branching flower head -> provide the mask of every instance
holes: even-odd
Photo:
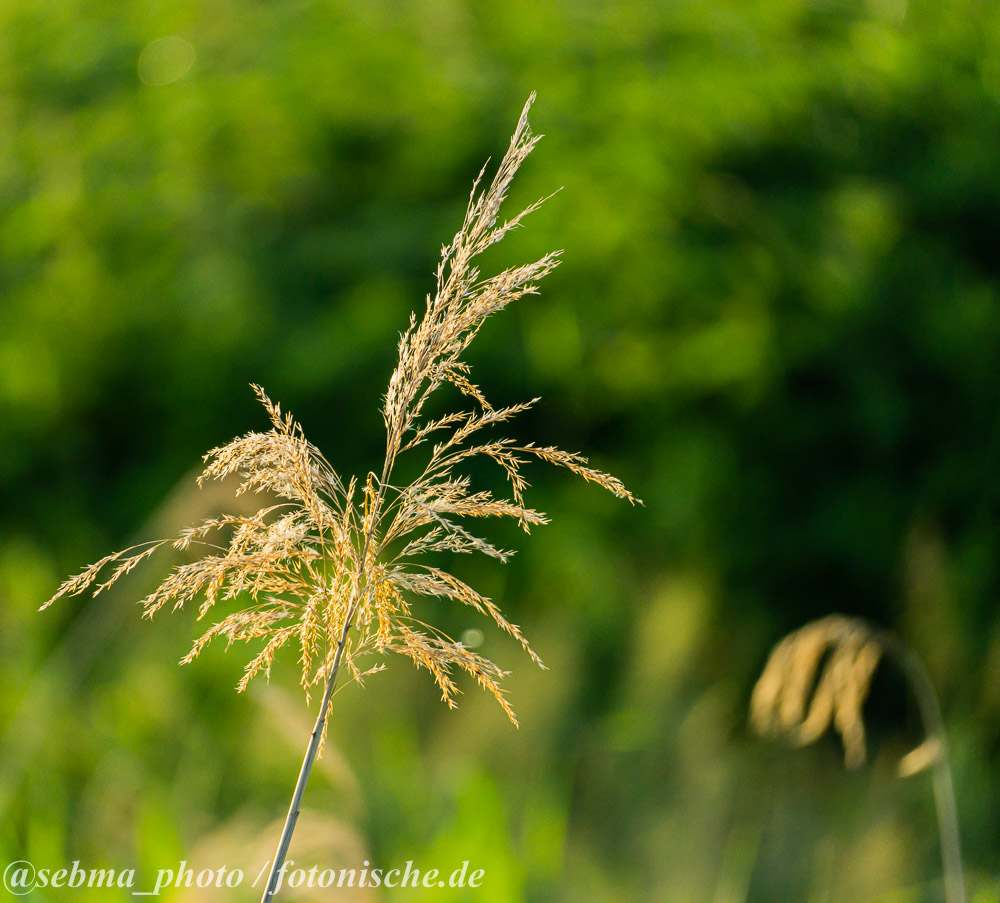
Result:
[[[631,502],[637,501],[617,478],[590,467],[582,455],[486,434],[539,401],[495,408],[473,381],[464,354],[486,319],[525,295],[537,292],[537,283],[557,265],[559,251],[485,279],[475,264],[476,258],[516,227],[541,201],[502,222],[499,213],[515,173],[538,141],[526,119],[533,96],[525,107],[506,154],[489,186],[480,191],[484,170],[475,182],[462,227],[442,250],[434,295],[428,295],[422,318],[413,315],[399,342],[399,358],[383,401],[386,449],[380,472],[345,480],[305,437],[301,426],[255,386],[272,424],[269,432],[248,434],[208,453],[201,480],[238,476],[239,492],[258,491],[274,501],[251,516],[221,516],[185,530],[176,539],[155,541],[107,556],[64,583],[46,604],[96,585],[95,594],[107,588],[163,546],[204,551],[195,560],[179,565],[142,602],[147,617],[169,604],[175,610],[198,599],[198,618],[206,618],[222,602],[244,606],[211,624],[182,661],[189,662],[214,638],[260,644],[239,684],[241,691],[258,672],[268,673],[276,654],[289,642],[298,645],[302,684],[306,691],[329,678],[342,662],[358,681],[383,663],[362,671],[367,654],[399,653],[431,673],[449,707],[456,703],[455,668],[471,674],[517,723],[500,683],[506,672],[418,617],[422,598],[435,597],[463,604],[490,618],[542,665],[517,625],[508,621],[494,602],[447,571],[420,560],[434,552],[477,552],[506,561],[508,553],[471,531],[470,518],[512,518],[526,531],[548,519],[526,504],[523,465],[533,459],[560,466]],[[493,461],[506,477],[507,497],[475,488],[462,469],[474,457]],[[448,383],[468,400],[468,408],[427,420],[423,415],[427,400]],[[427,459],[421,474],[407,485],[394,485],[393,475],[398,456],[422,446]]]

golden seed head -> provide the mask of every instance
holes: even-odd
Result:
[[[484,172],[476,179],[462,226],[442,252],[434,294],[428,297],[422,319],[413,314],[399,341],[399,357],[381,409],[387,432],[386,455],[379,474],[344,482],[295,421],[258,386],[252,386],[272,422],[269,432],[251,432],[207,453],[200,481],[237,475],[240,493],[251,490],[275,500],[251,516],[223,515],[182,531],[178,539],[157,541],[110,555],[65,582],[50,601],[87,590],[109,564],[115,569],[97,591],[107,588],[162,546],[205,549],[200,558],[177,566],[142,602],[148,617],[168,603],[174,610],[198,598],[200,619],[224,601],[244,606],[211,625],[182,661],[191,662],[213,638],[264,645],[246,667],[239,690],[260,672],[268,673],[278,651],[293,640],[300,647],[301,683],[306,690],[330,676],[340,646],[348,672],[357,680],[383,667],[358,668],[363,656],[398,652],[431,673],[449,707],[459,691],[451,676],[454,667],[467,672],[496,699],[513,723],[517,723],[500,683],[506,672],[417,617],[424,597],[450,599],[488,616],[542,665],[518,627],[505,618],[495,603],[446,571],[420,562],[420,556],[437,551],[477,552],[504,560],[511,554],[474,534],[462,523],[470,518],[512,517],[525,531],[548,520],[544,514],[525,505],[523,466],[531,458],[559,466],[633,503],[638,502],[617,478],[592,468],[580,454],[483,435],[539,401],[495,409],[472,379],[463,355],[486,319],[525,295],[536,293],[538,282],[558,264],[559,251],[484,279],[473,261],[542,204],[540,200],[501,224],[498,216],[515,173],[539,140],[530,130],[527,116],[534,94],[524,108],[509,147],[487,189],[478,190]],[[462,467],[476,456],[494,461],[505,475],[511,497],[500,499],[487,490],[474,491]],[[392,476],[397,457],[423,444],[431,435],[437,437],[421,475],[405,487],[393,486]],[[428,397],[446,384],[455,387],[471,406],[428,421],[421,418]]]
[[[752,695],[750,718],[752,727],[761,735],[785,735],[799,745],[813,743],[832,726],[842,738],[846,765],[853,768],[862,765],[866,757],[865,731],[862,711],[874,672],[882,655],[882,648],[872,631],[863,621],[839,615],[832,615],[802,627],[787,636],[774,648]]]

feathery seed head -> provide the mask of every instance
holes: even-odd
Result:
[[[252,387],[272,423],[269,432],[251,432],[207,453],[200,481],[238,475],[238,494],[250,490],[278,499],[251,516],[221,516],[182,531],[177,539],[156,541],[109,555],[65,582],[43,608],[63,595],[77,595],[93,585],[107,566],[115,567],[98,592],[110,586],[168,542],[179,550],[202,549],[202,556],[176,567],[142,602],[147,617],[169,603],[175,610],[199,598],[198,618],[207,616],[222,601],[242,606],[209,627],[182,661],[190,662],[217,636],[227,643],[263,643],[244,671],[240,691],[259,673],[268,674],[278,652],[291,641],[300,647],[301,682],[306,692],[334,672],[338,649],[355,680],[382,668],[381,662],[363,672],[358,665],[365,656],[398,653],[430,672],[448,706],[455,705],[454,668],[466,672],[494,697],[513,723],[517,722],[500,683],[507,672],[416,617],[424,597],[436,597],[462,604],[491,619],[542,665],[518,627],[507,620],[494,602],[443,569],[423,563],[421,557],[433,552],[480,553],[506,561],[510,554],[471,532],[462,522],[472,518],[512,518],[524,529],[547,522],[546,515],[527,506],[522,466],[531,458],[559,466],[633,503],[638,501],[617,478],[592,468],[580,454],[481,435],[531,407],[539,399],[503,408],[492,407],[462,357],[486,319],[537,288],[538,282],[558,264],[559,251],[484,279],[473,261],[543,203],[538,201],[503,223],[498,216],[515,173],[539,140],[530,130],[527,116],[534,94],[524,108],[509,147],[487,189],[479,190],[485,169],[476,180],[461,228],[442,250],[434,294],[428,296],[422,318],[413,314],[398,343],[399,358],[382,403],[387,446],[380,473],[368,473],[358,499],[358,480],[343,481],[319,450],[308,442],[300,425],[258,386]],[[476,457],[494,461],[505,475],[511,498],[498,498],[488,491],[475,491],[460,467]],[[407,486],[395,486],[391,481],[397,457],[422,445],[433,434],[436,438],[420,475]],[[431,420],[421,419],[427,398],[448,383],[472,406]]]

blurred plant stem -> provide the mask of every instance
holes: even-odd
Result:
[[[906,766],[914,753],[920,756],[922,751],[927,751],[930,761],[942,857],[944,887],[946,903],[966,903],[966,896],[956,800],[944,726],[939,702],[933,682],[922,660],[910,646],[888,631],[877,633],[878,641],[886,652],[896,661],[907,677],[916,697],[926,738],[925,743],[901,762],[901,773],[905,775],[921,770],[920,764],[911,769]]]

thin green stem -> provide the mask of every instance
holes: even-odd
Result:
[[[966,903],[966,896],[957,807],[943,719],[935,687],[923,661],[908,645],[892,634],[881,632],[877,636],[879,643],[895,660],[907,676],[916,697],[926,737],[936,742],[938,747],[932,766],[932,777],[942,856],[944,888],[946,903]]]
[[[277,892],[284,864],[301,808],[301,804],[305,790],[324,733],[331,699],[335,688],[352,620],[349,616],[340,637],[329,677],[326,684],[318,716],[309,741],[279,842],[262,899],[262,903],[269,903]]]

